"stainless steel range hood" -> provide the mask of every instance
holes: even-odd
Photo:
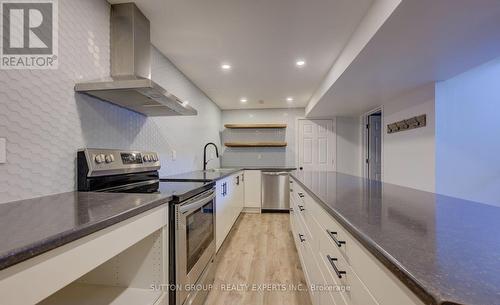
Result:
[[[150,23],[133,2],[111,5],[111,79],[75,84],[75,91],[81,93],[101,99],[148,116],[197,115],[197,111],[181,100],[151,80],[151,55],[150,32]]]

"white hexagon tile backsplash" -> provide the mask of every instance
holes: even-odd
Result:
[[[154,149],[164,149],[168,146],[152,120],[128,110],[74,93],[73,87],[76,82],[108,77],[110,72],[109,45],[109,4],[103,0],[65,0],[59,2],[59,68],[55,70],[0,70],[0,137],[7,138],[7,164],[0,164],[0,203],[50,194],[75,190],[75,159],[77,149],[85,146]]]

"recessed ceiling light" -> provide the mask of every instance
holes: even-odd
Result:
[[[303,60],[297,60],[296,62],[296,66],[298,67],[302,67],[305,66],[306,62]]]
[[[185,100],[187,101],[184,101],[182,102],[182,106],[185,107],[189,104],[189,101]]]
[[[289,102],[293,102],[295,100],[291,97],[289,97],[285,99]]]
[[[248,102],[248,99],[246,98],[241,98],[240,101],[242,103],[244,103]]]
[[[223,70],[230,70],[231,69],[231,65],[229,64],[222,64],[221,67]]]

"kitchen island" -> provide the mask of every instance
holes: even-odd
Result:
[[[380,262],[425,304],[468,304],[472,305],[489,304],[500,304],[500,239],[500,209],[496,207],[421,191],[334,172],[302,171],[292,173],[293,180],[306,192],[297,201],[306,204],[299,209],[310,210],[313,206],[308,207],[308,202],[316,203],[322,208],[318,213],[327,214],[345,230],[345,237],[352,236]],[[349,261],[350,245],[344,244],[338,247]],[[347,265],[354,265],[355,261],[350,261]],[[367,276],[366,283],[371,280]]]

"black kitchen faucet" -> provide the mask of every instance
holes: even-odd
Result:
[[[213,145],[215,147],[216,157],[218,158],[219,156],[218,149],[217,145],[211,142],[209,143],[207,143],[204,148],[204,155],[203,166],[203,170],[206,170],[206,166],[208,162],[206,159],[206,154],[207,148],[209,145]]]

